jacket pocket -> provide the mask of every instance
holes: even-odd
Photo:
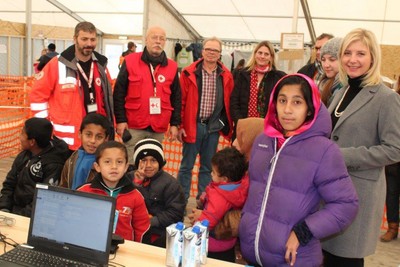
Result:
[[[72,110],[76,109],[76,104],[79,99],[79,95],[78,88],[73,84],[62,84],[60,90],[58,90],[56,97],[57,101],[55,102],[55,106],[52,108],[58,112],[52,112],[51,117],[52,115],[52,119],[58,123],[65,124],[70,124],[73,119],[76,115]]]
[[[353,171],[349,170],[349,174],[350,176],[354,176],[356,178],[368,180],[377,181],[383,174],[384,168],[373,168],[375,169],[371,169],[359,171]]]
[[[128,110],[139,110],[141,106],[141,102],[133,102],[129,101],[129,102],[127,101],[125,105],[125,108]]]
[[[128,75],[129,85],[128,84],[129,91],[127,97],[130,98],[140,98],[142,89],[143,81],[142,77],[137,75],[130,75],[129,77]]]

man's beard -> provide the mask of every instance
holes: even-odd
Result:
[[[85,56],[89,56],[93,53],[94,49],[95,48],[91,47],[87,46],[88,47],[84,47],[80,49],[79,49],[81,53]]]

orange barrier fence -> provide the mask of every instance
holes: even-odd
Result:
[[[29,77],[15,76],[6,76],[0,75],[0,158],[3,158],[16,155],[20,150],[19,134],[24,121],[28,118],[30,112],[28,100],[29,101],[28,95],[31,88],[33,78]]]
[[[182,144],[176,141],[174,142],[169,142],[165,137],[164,140],[163,145],[165,157],[167,162],[164,168],[165,172],[166,171],[175,177],[177,177],[182,156],[181,151],[182,153]],[[198,175],[199,171],[199,156],[198,156],[195,163],[192,174],[191,196],[195,197],[197,194]],[[218,146],[217,151],[231,144],[228,141],[222,137],[220,137]]]

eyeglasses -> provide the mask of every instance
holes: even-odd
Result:
[[[150,39],[153,41],[159,41],[163,42],[167,40],[166,39],[165,36],[152,35],[151,37],[150,35]]]
[[[1,225],[5,226],[3,225],[11,226],[15,225],[15,221],[16,222],[14,218],[3,216],[5,215],[0,215],[0,225]]]
[[[208,48],[204,48],[204,52],[205,51],[209,53],[212,53],[210,52],[215,53],[220,53],[221,51],[216,49]]]

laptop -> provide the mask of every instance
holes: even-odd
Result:
[[[108,266],[109,253],[112,237],[113,225],[115,214],[115,198],[94,194],[87,193],[49,185],[37,184],[35,191],[34,197],[27,244],[20,245],[6,253],[0,256],[0,266],[36,266],[34,265],[29,265],[9,263],[15,259],[5,260],[7,254],[15,250],[28,248],[30,253],[37,251],[85,264],[92,266]]]

